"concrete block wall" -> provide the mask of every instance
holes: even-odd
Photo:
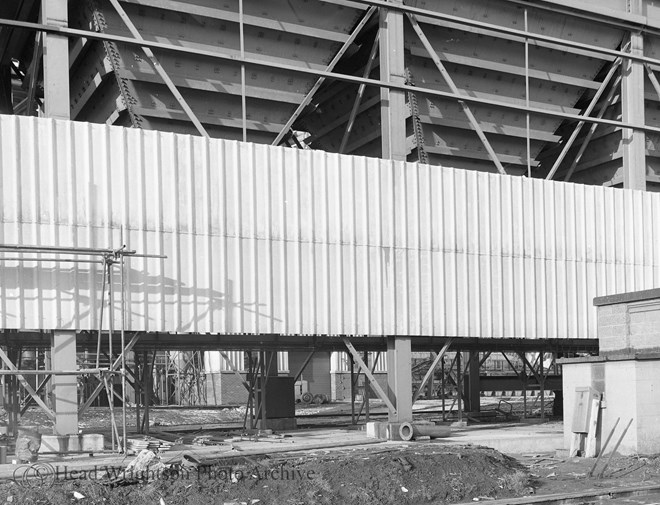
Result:
[[[630,347],[636,350],[660,351],[660,299],[633,303],[628,305],[628,318],[630,341]]]
[[[222,372],[207,373],[206,378],[207,405],[245,405],[248,399],[248,395],[247,391],[237,376],[232,372]],[[245,380],[246,374],[240,374]]]
[[[594,303],[598,306],[597,311],[597,320],[600,355],[604,356],[616,354],[633,354],[640,351],[651,352],[660,352],[660,290],[648,290],[635,297],[633,293],[608,297],[597,298]]]
[[[656,454],[660,452],[660,349],[660,288],[643,291],[613,295],[596,298],[599,345],[599,357],[566,359],[563,364],[564,408],[564,440],[566,449],[570,446],[573,410],[575,403],[575,388],[589,386],[604,394],[599,429],[601,442],[607,437],[619,418],[619,422],[613,436],[616,441],[632,418],[632,423],[618,449],[621,454]]]
[[[627,307],[623,304],[598,307],[597,312],[597,318],[599,345],[599,353],[604,354],[619,352],[630,347],[630,343],[628,335],[628,316]]]
[[[629,421],[634,419],[617,452],[623,454],[656,454],[660,452],[660,360],[628,360],[608,361],[604,360],[578,363],[564,364],[563,369],[564,391],[564,447],[569,448],[572,434],[571,430],[576,395],[575,388],[589,386],[604,394],[599,429],[599,437],[602,443],[620,418],[612,439],[616,441]]]
[[[639,407],[634,389],[637,366],[638,362],[630,360],[623,361],[609,362],[604,363],[605,369],[605,385],[603,398],[605,407],[602,411],[600,433],[601,444],[613,428],[617,418],[621,418],[611,441],[612,446],[607,450],[611,450],[614,444],[631,418],[637,419]],[[623,454],[636,454],[639,450],[637,438],[637,427],[634,421],[617,451]]]
[[[331,389],[332,391],[330,372],[331,361],[330,352],[316,352],[306,366],[301,376],[302,380],[307,381],[308,391],[313,394],[324,394],[331,399]],[[308,352],[289,352],[289,376],[293,377],[300,369],[308,355]]]
[[[644,454],[660,454],[660,361],[655,360],[636,362],[635,381],[637,386],[636,397],[637,408],[635,414],[636,420],[633,425],[636,429],[635,434],[637,446],[644,448]]]

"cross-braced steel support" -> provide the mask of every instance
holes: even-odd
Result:
[[[353,345],[348,337],[342,337],[343,342],[349,352],[351,357],[369,380],[373,389],[378,396],[386,405],[388,407],[390,416],[396,416],[397,410],[397,400],[393,393],[392,395],[385,392],[381,386],[380,386],[367,365]],[[395,372],[392,370],[388,369],[388,377]],[[410,372],[410,368],[408,372],[409,379],[411,382]],[[407,397],[410,398],[410,390],[409,388]],[[353,382],[353,376],[350,381]]]
[[[451,345],[452,339],[448,339],[448,341],[444,345],[440,352],[436,355],[434,360],[426,373],[413,397],[412,403],[414,404],[421,394],[429,380],[432,379],[435,370],[440,362],[444,357]]]

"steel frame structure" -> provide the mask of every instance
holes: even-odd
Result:
[[[530,106],[528,95],[524,105],[468,95],[454,85],[437,54],[426,39],[425,46],[440,72],[451,86],[451,92],[411,85],[382,74],[380,79],[369,78],[367,71],[360,77],[334,71],[335,65],[348,46],[376,9],[410,19],[416,32],[424,42],[425,36],[417,19],[448,23],[512,37],[525,43],[526,61],[529,45],[557,46],[569,51],[587,52],[608,59],[618,59],[628,65],[646,64],[647,73],[653,71],[651,66],[660,67],[660,59],[646,56],[638,50],[617,50],[532,32],[526,26],[523,30],[446,14],[423,8],[412,7],[399,2],[387,2],[383,0],[363,0],[359,2],[346,2],[342,0],[322,0],[326,3],[364,8],[367,12],[331,63],[323,70],[296,65],[290,65],[245,56],[243,25],[244,21],[243,0],[239,1],[240,55],[182,47],[171,44],[147,41],[141,35],[117,0],[110,0],[134,36],[130,37],[69,28],[59,20],[50,23],[47,16],[42,24],[8,19],[0,20],[1,25],[38,31],[46,37],[79,38],[122,43],[136,46],[146,51],[156,70],[173,93],[198,130],[201,125],[184,101],[178,99],[176,88],[153,55],[153,49],[166,50],[175,53],[206,56],[211,58],[241,63],[241,98],[243,105],[242,129],[245,135],[247,124],[245,105],[245,69],[255,67],[278,68],[318,78],[314,86],[276,137],[274,143],[280,143],[289,132],[296,119],[325,79],[357,84],[362,91],[357,94],[354,109],[359,105],[361,93],[367,85],[383,90],[399,91],[459,101],[470,118],[469,104],[495,107],[525,113],[529,124],[529,116],[543,116],[577,122],[578,126],[570,136],[572,144],[584,124],[601,125],[622,129],[624,134],[638,135],[633,132],[660,133],[660,128],[646,124],[640,114],[630,114],[622,121],[603,118],[604,108],[595,116],[590,115],[596,105],[595,99],[584,113],[576,114]],[[660,33],[660,28],[645,26],[634,12],[624,20],[614,19],[608,13],[594,14],[559,7],[549,4],[525,5],[525,13],[530,9],[544,9],[552,11],[568,12],[572,15],[627,30],[643,30],[647,33]],[[505,171],[475,118],[469,121],[488,152],[489,157],[501,174]],[[396,120],[382,123],[397,129],[396,136],[401,137],[406,114],[399,105]],[[345,131],[340,151],[344,151],[355,118],[354,111]],[[639,189],[646,184],[638,175],[624,184]],[[563,153],[546,176],[550,178],[555,175],[560,161],[567,155]],[[527,166],[531,174],[529,149],[530,135],[528,123],[526,139],[528,145]],[[525,66],[526,87],[529,92],[530,70],[527,62]],[[572,167],[563,174],[567,180],[576,170]],[[382,146],[387,150],[392,142],[391,137]],[[583,149],[576,158],[575,166],[584,153]],[[603,93],[606,86],[604,80],[598,96]],[[388,104],[384,109],[390,114],[394,112]],[[594,136],[591,131],[583,146]],[[626,173],[633,171],[634,166],[627,166]],[[637,145],[636,156],[641,156]],[[384,139],[390,135],[380,134]],[[403,44],[401,39],[394,44]]]
[[[632,141],[624,157],[624,187],[646,189],[646,179],[643,146],[640,141],[644,133],[660,134],[660,127],[646,124],[638,101],[634,101],[635,87],[639,87],[641,73],[646,71],[660,97],[660,88],[653,72],[654,68],[660,68],[660,59],[643,55],[639,34],[632,33],[630,45],[618,50],[530,32],[527,26],[521,30],[405,5],[403,1],[365,0],[350,3],[343,0],[322,0],[331,4],[361,6],[366,12],[325,70],[245,56],[243,0],[239,0],[240,55],[145,40],[118,0],[110,0],[131,33],[130,37],[67,27],[67,20],[53,13],[66,12],[66,1],[44,2],[43,22],[35,23],[11,19],[0,19],[0,25],[36,32],[44,41],[44,72],[47,80],[45,103],[47,116],[68,118],[69,91],[68,80],[68,43],[72,38],[121,43],[141,49],[200,134],[209,135],[205,128],[156,57],[154,49],[182,55],[199,55],[240,65],[242,115],[241,124],[243,139],[247,139],[248,121],[246,109],[246,69],[255,67],[286,70],[316,78],[315,83],[273,140],[274,145],[283,142],[305,107],[311,103],[324,81],[339,81],[359,86],[342,138],[340,152],[345,152],[366,87],[375,87],[381,95],[381,132],[383,157],[402,160],[407,156],[405,132],[406,112],[405,94],[409,93],[454,100],[458,102],[499,173],[506,171],[470,107],[482,105],[526,114],[527,171],[531,175],[530,135],[529,116],[542,116],[578,123],[546,178],[552,178],[585,124],[591,125],[589,132],[564,179],[569,180],[599,124],[621,130]],[[525,42],[525,104],[468,95],[458,87],[420,24],[429,19],[501,35]],[[611,68],[584,112],[579,114],[531,106],[529,99],[530,69],[528,59],[529,46],[560,47],[569,52],[593,54],[611,63]],[[410,358],[410,343],[397,352],[398,341],[387,342],[388,338],[357,342],[344,337],[327,344],[333,348],[347,348],[372,387],[389,407],[395,420],[398,414],[405,385],[392,383],[387,393],[378,386],[359,352],[369,349],[387,350],[390,357],[400,354],[402,362]],[[403,70],[403,26],[407,18],[450,91],[415,85],[406,81]],[[378,33],[372,47],[367,65],[359,76],[338,72],[335,68],[348,47],[377,11],[380,17]],[[119,366],[123,390],[126,382],[124,329],[123,268],[124,252],[107,251],[101,252],[108,277],[115,261],[121,262],[122,282],[122,325],[120,330],[122,352],[104,377],[99,392],[105,387],[110,396],[107,374],[115,375]],[[626,110],[622,120],[604,118],[606,107],[601,105],[596,115],[592,116],[604,95],[606,105],[611,101],[619,81],[635,107]],[[649,28],[632,16],[623,22],[608,17],[570,11],[575,14],[633,32],[639,30],[660,33],[657,27]],[[259,336],[262,351],[271,345],[281,349],[282,342],[277,337]],[[412,345],[432,347],[440,342],[444,345],[438,357],[448,350],[449,342],[430,338],[426,343],[419,339]],[[380,46],[379,78],[369,77]],[[461,342],[461,349],[475,348],[484,351],[483,342]],[[550,4],[536,5],[521,2],[525,7],[525,19],[529,8],[556,9]],[[31,81],[26,111],[30,114],[35,84]],[[307,339],[296,345],[313,350],[319,347]],[[521,350],[516,343],[497,342],[494,346],[511,346],[511,350]],[[619,67],[634,77],[614,77]],[[113,327],[108,341],[112,363]],[[163,336],[163,342],[176,341],[178,336]],[[126,441],[125,410],[123,406],[124,445]],[[258,367],[264,375],[265,356]],[[534,343],[534,349],[542,348],[550,344]],[[34,58],[38,59],[40,50],[37,43]],[[457,354],[457,367],[461,371],[460,358]],[[542,369],[534,374],[543,379]],[[247,384],[248,391],[254,391],[254,385]],[[217,346],[219,342],[208,342],[208,346]],[[151,335],[152,340],[159,342],[157,335]],[[257,410],[254,417],[266,414]],[[148,427],[148,409],[144,418]],[[113,423],[113,435],[119,436]],[[96,349],[100,346],[100,331]]]

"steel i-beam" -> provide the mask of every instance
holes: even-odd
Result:
[[[623,171],[624,188],[646,190],[646,137],[643,131],[625,128],[622,131]],[[623,122],[638,122],[644,125],[645,119],[644,88],[645,84],[643,63],[627,59],[622,65],[622,116]],[[630,53],[643,56],[644,36],[641,32],[630,32]],[[641,0],[630,0],[627,7],[632,13],[641,14],[642,9]]]
[[[70,119],[69,60],[69,44],[67,36],[53,33],[43,33],[43,47],[44,101],[45,113],[47,117],[61,119]],[[41,2],[41,16],[44,24],[53,26],[66,28],[68,24],[68,0],[49,0]]]
[[[404,54],[404,33],[403,14],[400,10],[383,8],[380,12],[379,27],[379,50],[381,81],[401,85],[405,84],[406,78]],[[381,88],[380,92],[381,102],[381,130],[382,158],[406,162],[407,154],[405,119],[407,114],[405,102],[405,92],[391,88]],[[402,5],[402,0],[392,0],[391,4]]]

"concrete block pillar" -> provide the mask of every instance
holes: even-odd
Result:
[[[78,404],[77,377],[73,375],[54,375],[51,379],[53,386],[53,406],[56,416],[54,434],[59,435],[78,434]],[[76,355],[76,331],[69,331],[57,330],[51,334],[51,355],[52,369],[56,371],[60,370],[77,370]]]
[[[390,399],[396,407],[396,413],[389,412],[389,421],[395,423],[408,422],[412,422],[412,381],[411,358],[411,337],[396,337],[387,337],[387,370],[388,388],[387,392]]]

